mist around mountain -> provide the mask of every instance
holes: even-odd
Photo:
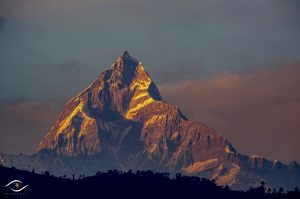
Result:
[[[155,84],[139,60],[132,57],[125,51],[116,60],[109,69],[105,71],[87,88],[67,102],[55,123],[44,138],[39,142],[37,153],[32,155],[14,155],[0,154],[0,163],[5,166],[30,170],[34,167],[36,172],[42,172],[46,170],[56,176],[67,175],[93,175],[98,171],[102,171],[115,169],[121,171],[154,170],[158,172],[167,172],[171,174],[182,173],[186,175],[204,177],[215,181],[217,185],[223,186],[227,185],[234,189],[246,190],[250,187],[258,187],[263,180],[269,187],[276,188],[283,187],[290,189],[300,185],[300,165],[296,162],[291,162],[290,166],[277,161],[271,161],[259,156],[247,156],[239,153],[229,141],[213,128],[200,122],[189,119],[180,111],[179,107],[169,104],[164,100]]]

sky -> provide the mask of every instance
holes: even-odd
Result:
[[[300,42],[300,2],[296,0],[254,0],[250,1],[238,0],[185,0],[100,0],[0,0],[0,151],[8,153],[33,153],[38,143],[51,127],[65,102],[93,82],[101,72],[108,68],[122,51],[128,50],[131,55],[141,60],[145,68],[158,86],[164,99],[170,103],[178,105],[187,116],[213,126],[220,134],[229,139],[238,151],[245,154],[255,154],[262,155],[270,159],[278,159],[286,163],[292,160],[300,161],[300,126],[298,120],[300,116]]]

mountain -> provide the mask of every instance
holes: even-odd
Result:
[[[126,51],[121,54],[110,68],[102,73],[89,87],[67,102],[54,125],[38,145],[38,153],[31,156],[16,156],[1,154],[3,165],[28,169],[35,168],[41,171],[46,169],[57,175],[64,173],[71,175],[73,173],[91,175],[100,170],[110,169],[129,170],[145,170],[152,169],[157,171],[175,173],[181,172],[186,174],[202,176],[216,180],[217,184],[222,185],[227,184],[237,189],[242,189],[258,185],[262,180],[274,187],[285,186],[293,187],[300,184],[300,178],[296,178],[300,172],[298,163],[287,166],[277,161],[273,162],[258,156],[246,156],[238,153],[229,141],[223,137],[211,127],[187,118],[177,107],[169,104],[163,100],[155,84],[143,67],[141,62],[131,56]]]
[[[124,52],[116,61],[111,68],[102,73],[97,80],[86,89],[67,103],[64,108],[56,123],[39,145],[39,151],[49,150],[61,155],[75,156],[82,154],[94,154],[103,153],[112,156],[121,169],[138,168],[151,163],[153,159],[160,161],[155,165],[160,168],[177,169],[188,167],[190,163],[207,161],[210,158],[212,162],[216,162],[215,158],[223,158],[227,156],[228,151],[235,151],[229,142],[223,138],[211,128],[203,124],[187,119],[176,106],[170,105],[163,101],[157,87],[144,69],[141,63],[130,56],[128,52]]]

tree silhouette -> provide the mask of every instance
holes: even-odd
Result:
[[[65,175],[58,177],[51,176],[49,171],[46,171],[42,174],[33,173],[29,171],[24,171],[0,166],[0,184],[6,184],[12,178],[17,178],[24,179],[24,183],[29,184],[30,188],[27,194],[29,199],[52,198],[83,198],[170,198],[204,198],[241,199],[256,198],[277,199],[281,198],[288,199],[298,199],[300,196],[298,186],[292,191],[285,192],[281,187],[277,193],[275,188],[272,193],[269,187],[266,193],[264,190],[265,183],[258,187],[252,187],[247,191],[241,191],[233,190],[227,185],[223,187],[217,186],[216,182],[208,179],[191,176],[184,176],[179,173],[172,178],[168,173],[158,173],[151,170],[145,171],[136,171],[136,173],[131,170],[124,172],[116,170],[110,170],[106,172],[97,172],[96,175],[84,177],[82,174],[75,180],[75,174],[72,175],[72,180]],[[0,199],[2,196],[2,186],[0,192]]]
[[[279,196],[281,197],[283,195],[284,191],[285,190],[281,187],[280,186],[278,193]]]
[[[49,171],[45,171],[44,174],[44,175],[49,176],[50,176],[50,172]]]
[[[226,190],[230,190],[230,187],[227,185],[225,185],[224,189]]]

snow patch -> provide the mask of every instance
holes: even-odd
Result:
[[[203,171],[213,168],[217,166],[218,160],[217,158],[213,158],[215,159],[210,159],[203,162],[201,162],[199,161],[192,164],[182,169],[185,173],[189,173],[190,174]]]

